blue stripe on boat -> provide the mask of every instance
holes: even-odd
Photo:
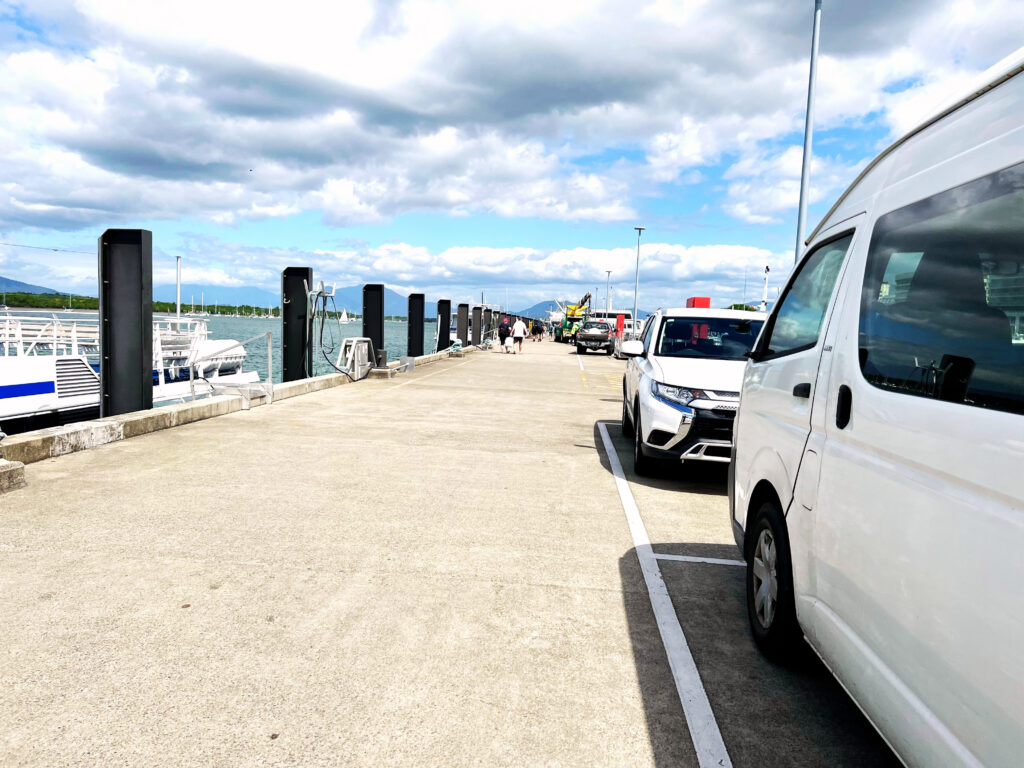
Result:
[[[0,386],[0,399],[53,393],[55,390],[55,382],[51,381],[43,381],[29,383]]]

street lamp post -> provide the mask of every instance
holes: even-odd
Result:
[[[610,315],[611,306],[610,289],[610,278],[611,270],[605,270],[607,275],[606,286],[606,305],[607,315]]]
[[[637,247],[636,262],[635,285],[634,294],[633,317],[633,324],[632,335],[635,339],[638,320],[638,307],[637,303],[638,291],[639,267],[640,249],[640,239],[645,227],[638,226],[633,228],[637,231]]]

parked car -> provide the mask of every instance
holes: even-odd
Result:
[[[764,321],[764,314],[745,311],[677,308],[659,310],[647,320],[641,339],[622,342],[620,350],[628,359],[623,379],[622,432],[634,440],[634,469],[637,474],[648,474],[657,460],[729,462],[733,421],[737,409],[745,355],[751,348]]]
[[[606,355],[612,354],[614,338],[612,334],[612,329],[607,321],[588,320],[584,322],[576,336],[575,346],[577,354],[582,354],[588,351],[604,351]]]
[[[745,368],[730,476],[730,507],[736,540],[746,559],[748,618],[754,639],[767,655],[784,658],[806,639],[907,766],[1020,765],[1024,749],[1024,307],[1024,54],[1024,50],[967,97],[910,133],[872,161],[819,224],[764,328]]]

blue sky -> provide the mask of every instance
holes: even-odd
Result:
[[[108,227],[142,227],[154,231],[156,283],[172,282],[175,255],[183,256],[186,282],[207,286],[274,290],[284,265],[312,265],[318,277],[344,285],[374,282],[461,301],[508,292],[515,307],[601,288],[610,269],[618,298],[632,295],[636,224],[647,227],[642,240],[641,305],[653,308],[703,294],[725,304],[760,292],[753,277],[769,264],[773,286],[782,282],[792,261],[812,2],[713,3],[706,0],[547,3],[392,0],[335,4],[294,0],[286,17],[242,3],[39,0],[30,4],[0,1],[0,221],[0,270],[6,277],[94,295],[96,238]],[[870,158],[1018,45],[1024,25],[1011,2],[835,2],[823,14],[809,231]],[[18,249],[18,244],[62,248],[75,253]]]

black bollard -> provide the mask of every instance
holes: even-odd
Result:
[[[104,417],[153,408],[153,385],[152,248],[152,232],[140,229],[109,229],[98,239],[100,378],[100,416]]]
[[[480,345],[482,338],[482,308],[477,306],[472,309],[472,317],[471,340],[473,345]]]
[[[282,308],[282,380],[286,382],[299,380],[313,376],[312,349],[312,315],[310,311],[308,292],[313,290],[313,269],[306,267],[288,267],[282,271],[281,286]]]
[[[437,351],[442,351],[450,348],[451,300],[443,299],[437,302]]]
[[[384,284],[366,284],[363,289],[363,336],[371,339],[375,356],[375,365],[386,364],[386,359],[382,358],[384,351]]]
[[[469,304],[462,303],[458,305],[456,326],[457,330],[457,337],[461,342],[464,347],[468,345],[469,339],[468,327],[469,321]]]
[[[492,310],[488,308],[483,311],[483,327],[486,338],[490,338],[492,330]]]
[[[425,296],[421,293],[413,293],[408,296],[408,332],[407,355],[413,357],[423,356],[424,352],[424,328]]]

